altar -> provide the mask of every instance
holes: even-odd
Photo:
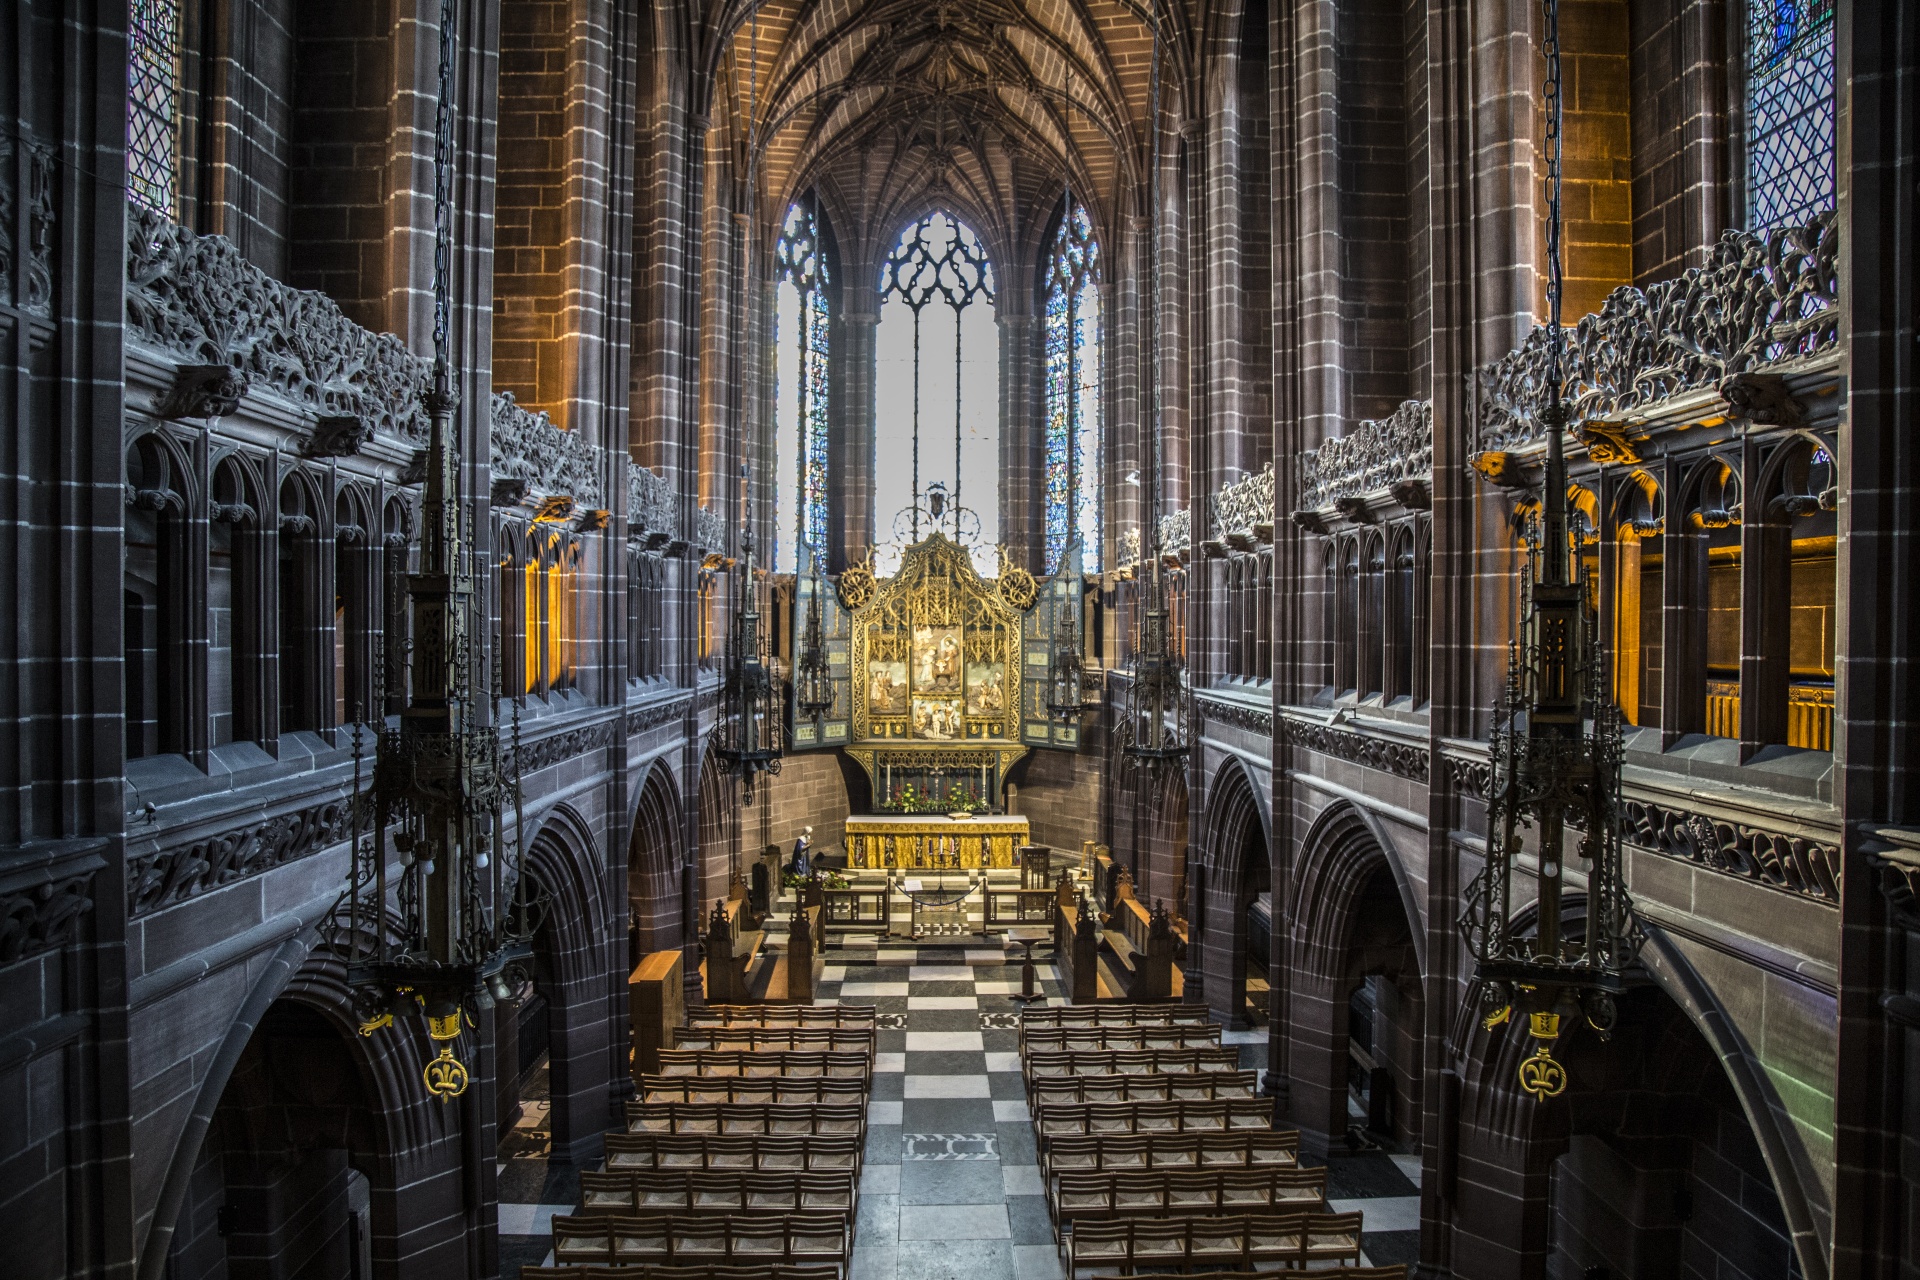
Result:
[[[957,819],[941,814],[879,814],[850,816],[845,822],[845,845],[849,867],[860,869],[947,869],[1010,868],[1018,866],[1018,847],[1030,841],[1028,818],[1022,815],[978,816]]]

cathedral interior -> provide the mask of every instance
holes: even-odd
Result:
[[[0,390],[9,424],[0,523],[14,582],[0,603],[0,1148],[0,1212],[9,1280],[1043,1280],[1308,1269],[1369,1280],[1918,1280],[1920,1251],[1920,4],[1899,0],[14,0],[0,25]]]

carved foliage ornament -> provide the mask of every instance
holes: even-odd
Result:
[[[511,392],[495,392],[492,398],[491,435],[493,476],[523,480],[528,488],[543,494],[567,496],[580,506],[595,508],[604,507],[600,477],[602,453],[582,432],[561,430],[545,412],[534,412],[519,405]]]
[[[1257,529],[1271,526],[1274,518],[1275,489],[1273,468],[1270,461],[1259,473],[1245,476],[1241,480],[1222,486],[1213,499],[1213,520],[1216,539],[1235,533],[1253,534]]]
[[[130,914],[137,917],[298,859],[345,840],[350,802],[343,797],[190,841],[177,846],[131,855],[127,859]]]
[[[218,236],[202,236],[137,206],[127,206],[127,322],[132,338],[196,365],[229,364],[249,387],[265,387],[322,415],[353,415],[381,434],[424,443],[428,428],[422,398],[427,383],[429,362],[410,353],[397,335],[374,333],[350,321],[324,293],[291,288],[247,261],[230,241]]]
[[[1289,744],[1422,782],[1428,779],[1429,766],[1427,750],[1423,747],[1373,736],[1329,725],[1285,719],[1282,737]]]
[[[61,947],[77,940],[81,922],[93,908],[91,871],[0,895],[0,965],[9,964],[26,957]]]
[[[675,507],[671,485],[664,477],[629,460],[628,465],[628,525],[630,538],[653,534],[670,535],[676,530]]]
[[[1300,481],[1299,510],[1316,511],[1332,507],[1342,499],[1356,499],[1368,493],[1392,489],[1401,482],[1430,479],[1432,471],[1433,447],[1432,405],[1430,401],[1406,400],[1385,419],[1360,421],[1352,430],[1300,455]]]
[[[52,298],[52,231],[54,220],[53,197],[56,155],[53,149],[27,135],[21,139],[11,134],[0,134],[0,298],[35,316],[44,317],[50,313]],[[27,188],[23,202],[15,185],[18,147],[26,148]],[[20,204],[27,206],[27,238],[23,254],[13,240]]]
[[[1624,418],[1627,414],[1684,393],[1717,388],[1734,376],[1819,356],[1836,346],[1838,323],[1837,232],[1834,212],[1824,210],[1807,225],[1760,232],[1724,231],[1707,264],[1644,290],[1628,286],[1615,290],[1599,312],[1583,317],[1568,336],[1566,404],[1569,421]],[[1481,368],[1476,375],[1479,402],[1475,452],[1516,449],[1543,437],[1535,412],[1546,402],[1547,334],[1538,326],[1516,350]]]

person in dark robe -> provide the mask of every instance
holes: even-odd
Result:
[[[810,873],[810,841],[812,826],[805,826],[794,844],[789,869],[792,874],[804,880]]]

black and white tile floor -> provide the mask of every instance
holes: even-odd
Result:
[[[877,1005],[881,1018],[851,1280],[1058,1280],[1063,1271],[1049,1226],[1017,1053],[1019,965],[996,947],[868,944],[830,950],[818,999]],[[1414,1158],[1370,1152],[1333,1158],[1328,1183],[1331,1207],[1365,1211],[1367,1260],[1383,1264],[1416,1260],[1419,1168]],[[541,1261],[549,1250],[548,1223],[553,1214],[571,1212],[579,1176],[530,1151],[507,1158],[501,1180],[502,1274],[512,1280],[520,1266]],[[1243,1068],[1265,1067],[1265,1032],[1227,1033],[1226,1042],[1240,1044]],[[523,1126],[530,1149],[537,1145],[546,1113],[530,1106]],[[1056,1004],[1060,993],[1052,965],[1038,965],[1042,991]]]

